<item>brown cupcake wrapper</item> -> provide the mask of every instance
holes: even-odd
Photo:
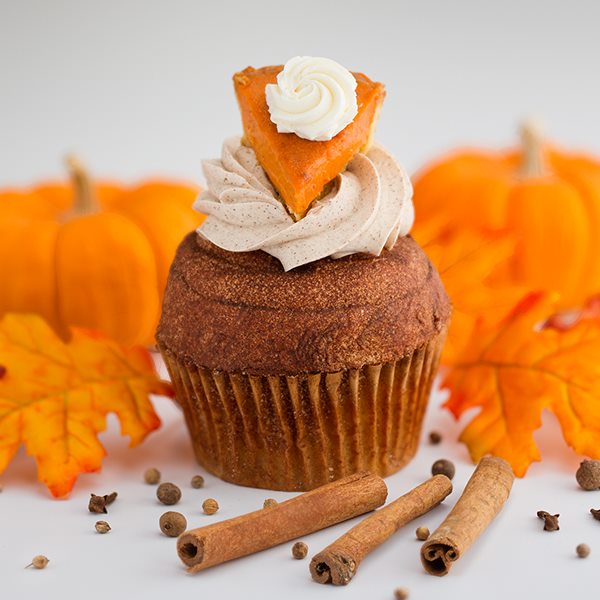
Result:
[[[290,376],[260,376],[211,370],[180,360],[163,345],[160,349],[171,377],[178,401],[183,409],[197,459],[208,471],[227,481],[242,485],[279,490],[307,490],[362,470],[368,470],[383,476],[396,472],[414,456],[418,445],[422,422],[445,337],[444,330],[424,346],[397,361],[333,373],[305,374]]]

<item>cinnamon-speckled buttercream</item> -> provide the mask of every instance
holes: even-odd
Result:
[[[285,272],[278,260],[262,251],[234,253],[223,250],[195,233],[190,233],[181,243],[170,272],[157,339],[160,345],[184,360],[207,369],[254,375],[292,375],[310,373],[329,373],[395,361],[427,343],[442,331],[450,316],[450,304],[437,273],[420,247],[409,237],[399,238],[392,250],[384,250],[379,257],[357,254],[335,260],[328,258]]]

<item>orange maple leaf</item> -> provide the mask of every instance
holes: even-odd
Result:
[[[579,454],[600,459],[600,318],[583,319],[569,328],[541,327],[548,317],[555,312],[556,298],[542,294],[531,294],[522,300],[499,326],[497,322],[486,323],[471,337],[459,360],[452,365],[443,383],[452,392],[446,406],[458,417],[473,406],[482,408],[459,437],[468,447],[474,461],[489,453],[503,457],[511,463],[516,475],[523,476],[532,461],[541,460],[532,433],[541,426],[541,412],[545,409],[552,411],[559,420],[565,440]]]
[[[467,230],[441,233],[435,224],[430,228],[421,228],[420,232],[424,250],[439,272],[453,306],[452,317],[448,337],[442,357],[442,365],[450,364],[461,356],[462,350],[478,327],[482,314],[489,322],[493,318],[499,323],[512,308],[518,298],[522,297],[526,290],[522,287],[514,285],[493,286],[487,282],[498,270],[502,268],[514,251],[514,240],[503,236],[492,236]]]
[[[107,413],[114,412],[120,417],[122,434],[131,436],[131,447],[140,443],[149,432],[158,428],[160,422],[148,398],[149,393],[172,395],[170,385],[157,379],[151,358],[144,348],[127,349],[98,334],[74,329],[69,343],[63,342],[39,316],[8,314],[0,322],[0,473],[5,470],[21,443],[37,462],[39,479],[46,484],[55,497],[67,496],[80,473],[98,471],[106,452],[95,435],[105,429]]]

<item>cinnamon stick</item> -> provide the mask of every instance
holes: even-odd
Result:
[[[331,583],[335,585],[347,585],[354,576],[361,562],[369,553],[380,545],[405,524],[435,507],[452,492],[452,482],[444,475],[436,475],[365,519],[312,558],[309,569],[313,579],[319,583]]]
[[[488,456],[481,459],[458,501],[441,525],[436,529],[421,548],[421,561],[426,571],[433,575],[442,576],[447,574],[453,563],[467,550],[498,514],[509,496],[514,478],[511,466],[501,458]]]
[[[177,549],[178,555],[191,573],[197,572],[218,564],[263,550],[365,513],[383,505],[387,496],[387,488],[382,478],[367,472],[363,472],[344,478],[302,494],[266,510],[262,509],[224,521],[185,532],[178,538]]]

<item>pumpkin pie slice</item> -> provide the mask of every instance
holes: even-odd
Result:
[[[353,73],[357,83],[357,94],[358,112],[352,123],[329,141],[312,141],[301,138],[292,133],[279,133],[276,126],[271,120],[264,90],[267,84],[277,83],[277,75],[283,69],[282,65],[256,69],[249,67],[233,76],[234,85],[241,113],[244,132],[244,142],[253,148],[259,161],[290,212],[296,219],[304,216],[314,200],[320,197],[328,183],[341,173],[356,153],[367,148],[371,142],[385,91],[383,84],[372,81],[362,73]]]

